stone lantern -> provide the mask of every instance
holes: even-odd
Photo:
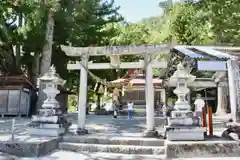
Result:
[[[203,140],[204,138],[204,133],[206,129],[201,127],[200,124],[200,120],[198,117],[194,117],[192,112],[191,109],[190,105],[186,99],[186,95],[189,93],[188,84],[192,83],[195,79],[195,76],[192,75],[188,73],[188,72],[181,63],[177,65],[177,69],[174,73],[172,77],[170,77],[170,83],[172,83],[176,85],[176,89],[174,91],[178,98],[174,106],[174,111],[172,111],[172,117],[168,118],[168,126],[166,126],[166,130],[167,134],[169,140]]]
[[[67,130],[69,126],[69,124],[66,119],[62,113],[62,111],[58,102],[55,98],[57,94],[61,93],[58,89],[58,85],[62,85],[66,82],[57,74],[54,66],[51,66],[48,72],[41,77],[40,76],[39,81],[45,86],[45,90],[44,88],[43,91],[46,95],[46,99],[43,103],[42,108],[39,109],[38,115],[32,117],[32,121],[29,128],[29,134],[33,135],[48,136],[58,136],[64,134]]]
[[[173,76],[170,77],[170,83],[171,83],[175,84],[176,88],[174,91],[178,98],[174,106],[175,111],[172,112],[172,117],[177,117],[185,115],[191,112],[191,108],[190,105],[186,99],[186,95],[188,94],[190,90],[189,90],[187,85],[191,83],[195,80],[196,77],[188,73],[183,66],[181,62],[180,64],[178,64],[176,72],[174,72]]]

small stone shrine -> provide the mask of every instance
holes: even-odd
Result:
[[[178,63],[177,69],[174,73],[172,77],[170,77],[170,81],[176,85],[176,89],[174,91],[178,98],[176,102],[174,107],[174,111],[172,111],[172,117],[168,118],[168,126],[166,126],[166,128],[167,136],[168,140],[204,140],[204,133],[206,129],[200,126],[200,119],[197,117],[193,116],[190,105],[186,99],[186,96],[189,92],[187,85],[195,80],[195,76],[192,75],[188,73],[182,64],[181,62],[179,65]]]
[[[58,74],[57,74],[54,66],[51,66],[51,67],[47,73],[39,79],[42,84],[47,87],[42,91],[46,94],[46,100],[44,101],[41,109],[39,109],[38,115],[32,116],[32,121],[29,127],[29,134],[31,135],[44,136],[58,136],[62,135],[67,132],[67,131],[69,127],[69,123],[66,119],[62,112],[59,104],[57,100],[55,99],[57,94],[61,93],[58,89],[58,85],[63,85],[65,82],[65,80],[61,79]]]

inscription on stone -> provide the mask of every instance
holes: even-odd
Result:
[[[23,148],[17,143],[5,143],[7,144],[2,144],[0,148],[1,151],[8,153],[18,152],[22,152],[23,150]]]

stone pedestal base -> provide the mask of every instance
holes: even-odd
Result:
[[[36,136],[40,136],[53,137],[57,137],[62,135],[66,132],[65,129],[66,128],[50,128],[52,129],[48,128],[28,128],[28,131],[29,135]]]
[[[191,107],[186,100],[182,101],[179,101],[177,100],[174,106],[175,109],[180,110],[190,110]]]
[[[168,120],[168,125],[171,126],[200,126],[200,119],[197,117],[169,117]]]
[[[76,133],[78,135],[83,135],[88,134],[88,130],[84,128],[77,128]]]
[[[193,117],[193,115],[192,111],[187,111],[189,110],[184,111],[183,109],[183,111],[175,110],[176,111],[172,111],[171,114],[172,117]]]
[[[28,132],[30,135],[40,136],[44,136],[55,137],[60,136],[64,134],[68,131],[69,126],[71,125],[63,115],[54,115],[50,116],[34,116],[32,117],[32,121],[29,125]]]
[[[143,135],[145,137],[158,137],[158,132],[155,130],[146,130]]]
[[[168,140],[172,141],[189,140],[204,140],[204,132],[206,132],[206,128],[200,127],[181,126],[182,127],[178,126],[174,127],[166,127],[167,137]]]
[[[206,128],[200,127],[200,121],[198,117],[188,116],[188,118],[185,114],[185,117],[174,117],[168,118],[168,126],[166,126],[166,130],[167,138],[172,141],[177,140],[204,140],[204,132],[206,132]],[[185,113],[192,113],[188,111],[179,111],[179,112],[180,114]],[[177,111],[176,112],[177,114]]]

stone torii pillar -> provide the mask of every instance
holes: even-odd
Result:
[[[227,96],[226,93],[227,95],[226,90],[226,85],[225,83],[227,82],[220,82],[219,84],[218,82],[217,89],[217,108],[216,115],[220,116],[227,115],[226,111],[227,109],[227,108],[226,105],[227,107],[226,100]]]
[[[230,101],[231,113],[231,117],[234,122],[238,121],[237,120],[237,95],[236,80],[235,82],[236,76],[235,74],[236,70],[236,66],[235,66],[237,62],[235,61],[237,60],[228,60],[227,63],[228,71],[228,75],[229,91]]]
[[[151,55],[147,54],[145,54],[145,74],[146,83],[145,84],[146,109],[146,130],[144,134],[144,136],[149,137],[153,137],[158,135],[157,130],[156,132],[155,128],[154,107],[154,94],[153,79],[152,66],[150,62],[151,62]]]
[[[80,78],[79,92],[78,109],[78,118],[77,129],[76,133],[79,135],[88,134],[88,130],[85,128],[86,116],[87,98],[87,89],[88,83],[87,85],[88,79],[88,58],[89,58],[87,54],[83,54],[81,57],[81,61]]]

